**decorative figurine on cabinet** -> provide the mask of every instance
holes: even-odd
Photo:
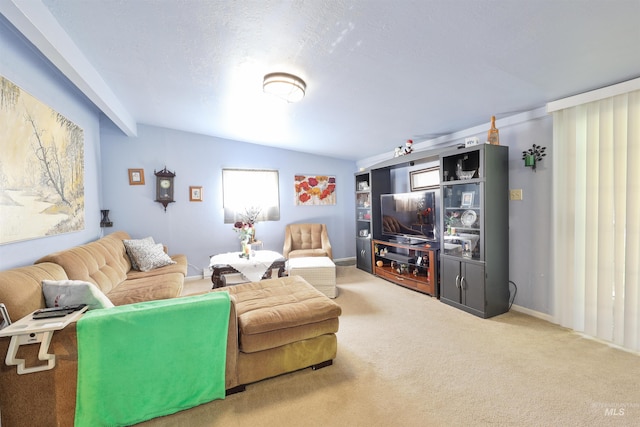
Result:
[[[413,141],[410,139],[406,141],[403,154],[406,155],[412,153],[412,147]]]
[[[399,146],[395,148],[394,157],[397,157],[405,155],[412,153],[412,146],[413,142],[411,139],[407,140],[404,147],[403,146]]]
[[[491,116],[491,127],[488,132],[487,141],[489,143],[493,145],[500,145],[499,142],[499,131],[496,127],[495,120],[496,120],[495,116]]]

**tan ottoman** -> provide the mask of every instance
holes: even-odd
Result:
[[[333,298],[337,297],[336,278],[335,265],[329,257],[301,257],[299,258],[292,258],[288,260],[288,272],[290,276],[300,276],[328,297]]]
[[[264,280],[215,289],[213,291],[229,292],[235,309],[232,319],[237,321],[237,334],[229,339],[237,343],[228,348],[227,365],[227,389],[233,392],[243,390],[241,386],[286,373],[309,367],[316,369],[331,365],[337,353],[337,333],[339,326],[340,306],[315,288],[300,276],[291,276]]]

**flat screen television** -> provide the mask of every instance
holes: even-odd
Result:
[[[382,234],[391,240],[411,244],[417,244],[426,241],[438,241],[439,202],[440,196],[440,189],[433,189],[406,193],[386,194],[381,194],[381,208]]]

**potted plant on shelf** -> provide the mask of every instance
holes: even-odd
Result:
[[[535,144],[533,144],[532,148],[522,152],[523,153],[522,158],[525,162],[525,167],[531,167],[535,173],[537,162],[543,161],[542,160],[545,155],[546,147],[539,146]]]
[[[456,211],[453,211],[446,215],[445,214],[444,220],[446,225],[445,229],[446,228],[445,232],[448,236],[449,235],[455,234],[455,227],[459,222],[459,218],[460,214]]]

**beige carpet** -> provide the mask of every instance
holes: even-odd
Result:
[[[340,294],[336,300],[343,308],[338,336],[338,355],[332,366],[316,371],[308,369],[253,384],[244,392],[176,414],[143,423],[148,426],[482,426],[567,426],[640,425],[640,356],[608,347],[541,320],[513,311],[491,319],[483,320],[448,306],[435,299],[378,279],[352,267],[337,267]],[[188,283],[187,293],[210,286],[207,280]]]

